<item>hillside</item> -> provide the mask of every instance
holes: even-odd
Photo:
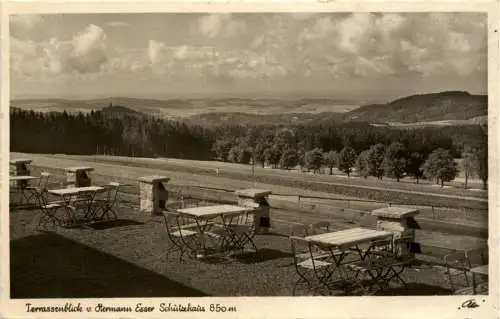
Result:
[[[466,92],[456,91],[445,92],[419,95],[414,95],[392,101],[386,104],[374,104],[363,106],[345,114],[344,121],[354,121],[384,123],[394,122],[399,123],[408,123],[446,121],[469,120],[474,118],[487,116],[487,95],[472,95]]]
[[[232,124],[246,123],[263,124],[292,124],[346,122],[365,122],[386,126],[432,126],[475,124],[487,123],[487,95],[474,95],[460,91],[444,92],[409,96],[386,103],[376,104],[369,104],[359,107],[362,102],[349,101],[329,98],[277,99],[264,98],[260,99],[244,98],[214,98],[176,99],[162,100],[119,97],[85,100],[44,99],[12,100],[11,107],[45,112],[65,110],[70,113],[82,112],[87,113],[93,110],[101,110],[110,104],[122,106],[127,109],[108,110],[105,112],[124,113],[137,112],[172,119],[183,119],[199,125],[210,126],[224,122]]]

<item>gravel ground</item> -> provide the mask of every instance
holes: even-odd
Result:
[[[38,210],[10,210],[10,244],[11,298],[132,297],[247,296],[291,296],[293,284],[297,277],[293,266],[288,238],[273,234],[256,236],[255,241],[259,251],[258,255],[250,254],[225,260],[215,260],[195,261],[188,258],[181,265],[175,253],[165,257],[169,243],[161,217],[151,217],[139,215],[137,207],[121,204],[119,211],[119,220],[113,223],[103,224],[99,227],[58,228],[51,232],[35,232],[34,220]],[[450,294],[442,267],[417,266],[406,271],[404,275],[412,288],[407,292],[397,286],[385,293],[391,295],[425,295]],[[277,232],[282,231],[287,225],[275,225]]]

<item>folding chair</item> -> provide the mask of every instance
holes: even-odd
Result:
[[[106,216],[112,215],[113,219],[117,219],[116,208],[118,204],[119,190],[120,184],[116,182],[110,182],[107,186],[107,191],[105,194],[104,198],[96,198],[92,203],[92,208],[94,216],[96,216],[96,219],[102,219]],[[100,216],[97,217],[97,212],[100,211]]]
[[[373,285],[377,285],[382,290],[389,288],[389,282],[387,278],[387,274],[390,269],[390,264],[392,264],[393,250],[392,239],[384,239],[372,241],[367,249],[362,249],[360,252],[360,260],[348,263],[346,268],[354,273],[354,278],[358,279],[355,281],[359,283],[358,287],[362,288],[365,293],[369,293],[371,290]],[[368,284],[366,288],[364,287],[363,283]]]
[[[407,284],[401,275],[404,271],[414,263],[415,259],[415,252],[413,248],[414,242],[414,238],[405,236],[398,238],[394,239],[393,244],[393,257],[387,261],[391,262],[387,265],[388,267],[388,271],[386,275],[386,280],[388,283],[394,279],[397,279],[407,289]]]
[[[324,273],[327,267],[331,266],[331,263],[324,261],[315,259],[313,255],[311,244],[302,237],[290,236],[290,240],[294,266],[299,279],[295,281],[292,293],[295,297],[299,284],[305,284],[309,291],[317,292],[321,293],[322,288],[327,288],[324,281],[323,282]],[[302,252],[304,247],[307,247],[309,254],[308,256]],[[302,248],[300,253],[297,246],[301,246]]]
[[[446,255],[444,259],[446,267],[446,273],[448,277],[448,281],[453,292],[453,294],[460,295],[472,295],[473,290],[472,288],[472,284],[469,272],[468,262],[466,254],[463,252],[457,252]]]
[[[26,185],[19,189],[21,193],[22,199],[23,197],[27,204],[33,203],[35,206],[39,204],[38,203],[37,197],[39,192],[47,189],[50,173],[44,172],[42,172],[39,181],[38,179],[38,184],[35,186]]]
[[[163,212],[163,213],[166,230],[171,244],[167,249],[166,257],[168,258],[170,251],[174,249],[179,252],[179,261],[182,262],[183,260],[183,256],[188,249],[192,254],[196,252],[195,245],[196,247],[195,241],[197,240],[198,232],[196,231],[197,225],[187,220],[180,215],[171,210],[167,210]]]
[[[252,212],[246,212],[246,213],[233,217],[229,217],[226,229],[228,230],[230,234],[226,240],[227,249],[232,250],[237,250],[244,251],[246,244],[251,244],[256,253],[258,250],[253,240],[255,234],[255,230],[254,217]]]
[[[60,202],[48,202],[46,195],[46,190],[34,190],[35,197],[36,203],[37,201],[37,206],[40,210],[40,214],[38,216],[38,220],[35,227],[36,230],[40,230],[44,226],[51,223],[53,227],[59,226],[64,224],[61,218],[57,217],[57,212],[65,206]]]
[[[469,250],[465,252],[467,263],[469,270],[475,267],[479,266],[488,265],[489,260],[488,251],[487,247],[480,248]],[[486,276],[479,275],[471,272],[471,285],[475,287],[474,291],[477,293],[488,293],[488,279],[484,280]]]

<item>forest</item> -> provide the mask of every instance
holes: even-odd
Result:
[[[314,123],[291,125],[254,125],[245,122],[238,125],[221,123],[210,128],[177,120],[167,120],[135,112],[109,112],[109,107],[88,113],[70,114],[66,112],[45,113],[11,108],[10,121],[10,143],[12,152],[85,155],[98,154],[149,157],[166,157],[201,160],[216,160],[289,169],[297,166],[317,172],[323,167],[328,167],[331,174],[334,167],[349,175],[354,169],[362,176],[388,177],[398,180],[406,177],[431,179],[441,184],[454,179],[460,170],[464,171],[466,179],[473,175],[481,178],[486,189],[488,168],[487,126],[481,125],[460,125],[435,127],[402,128],[380,127],[361,122],[333,123]],[[459,169],[456,158],[461,158],[463,165]]]

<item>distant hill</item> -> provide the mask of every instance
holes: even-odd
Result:
[[[145,114],[132,109],[130,109],[130,108],[118,105],[110,105],[100,110],[100,112],[109,115],[113,115],[117,116],[122,115],[138,115]]]
[[[235,124],[243,123],[266,124],[294,124],[344,122],[365,122],[380,126],[401,126],[458,125],[487,123],[487,95],[474,95],[461,91],[444,92],[409,96],[386,103],[358,105],[362,102],[357,102],[331,98],[276,99],[272,98],[255,99],[251,98],[218,98],[208,99],[204,98],[160,100],[150,99],[118,97],[84,100],[46,99],[12,100],[11,107],[46,112],[54,111],[81,112],[86,113],[96,109],[112,114],[146,114],[171,119],[182,119],[195,124],[210,126],[222,123]]]
[[[375,123],[386,123],[390,122],[409,123],[440,121],[469,120],[473,118],[487,116],[487,95],[472,95],[466,92],[458,91],[449,91],[445,92],[419,95],[414,95],[399,99],[393,101],[385,104],[374,104],[363,106],[344,115],[344,121],[357,121]]]

